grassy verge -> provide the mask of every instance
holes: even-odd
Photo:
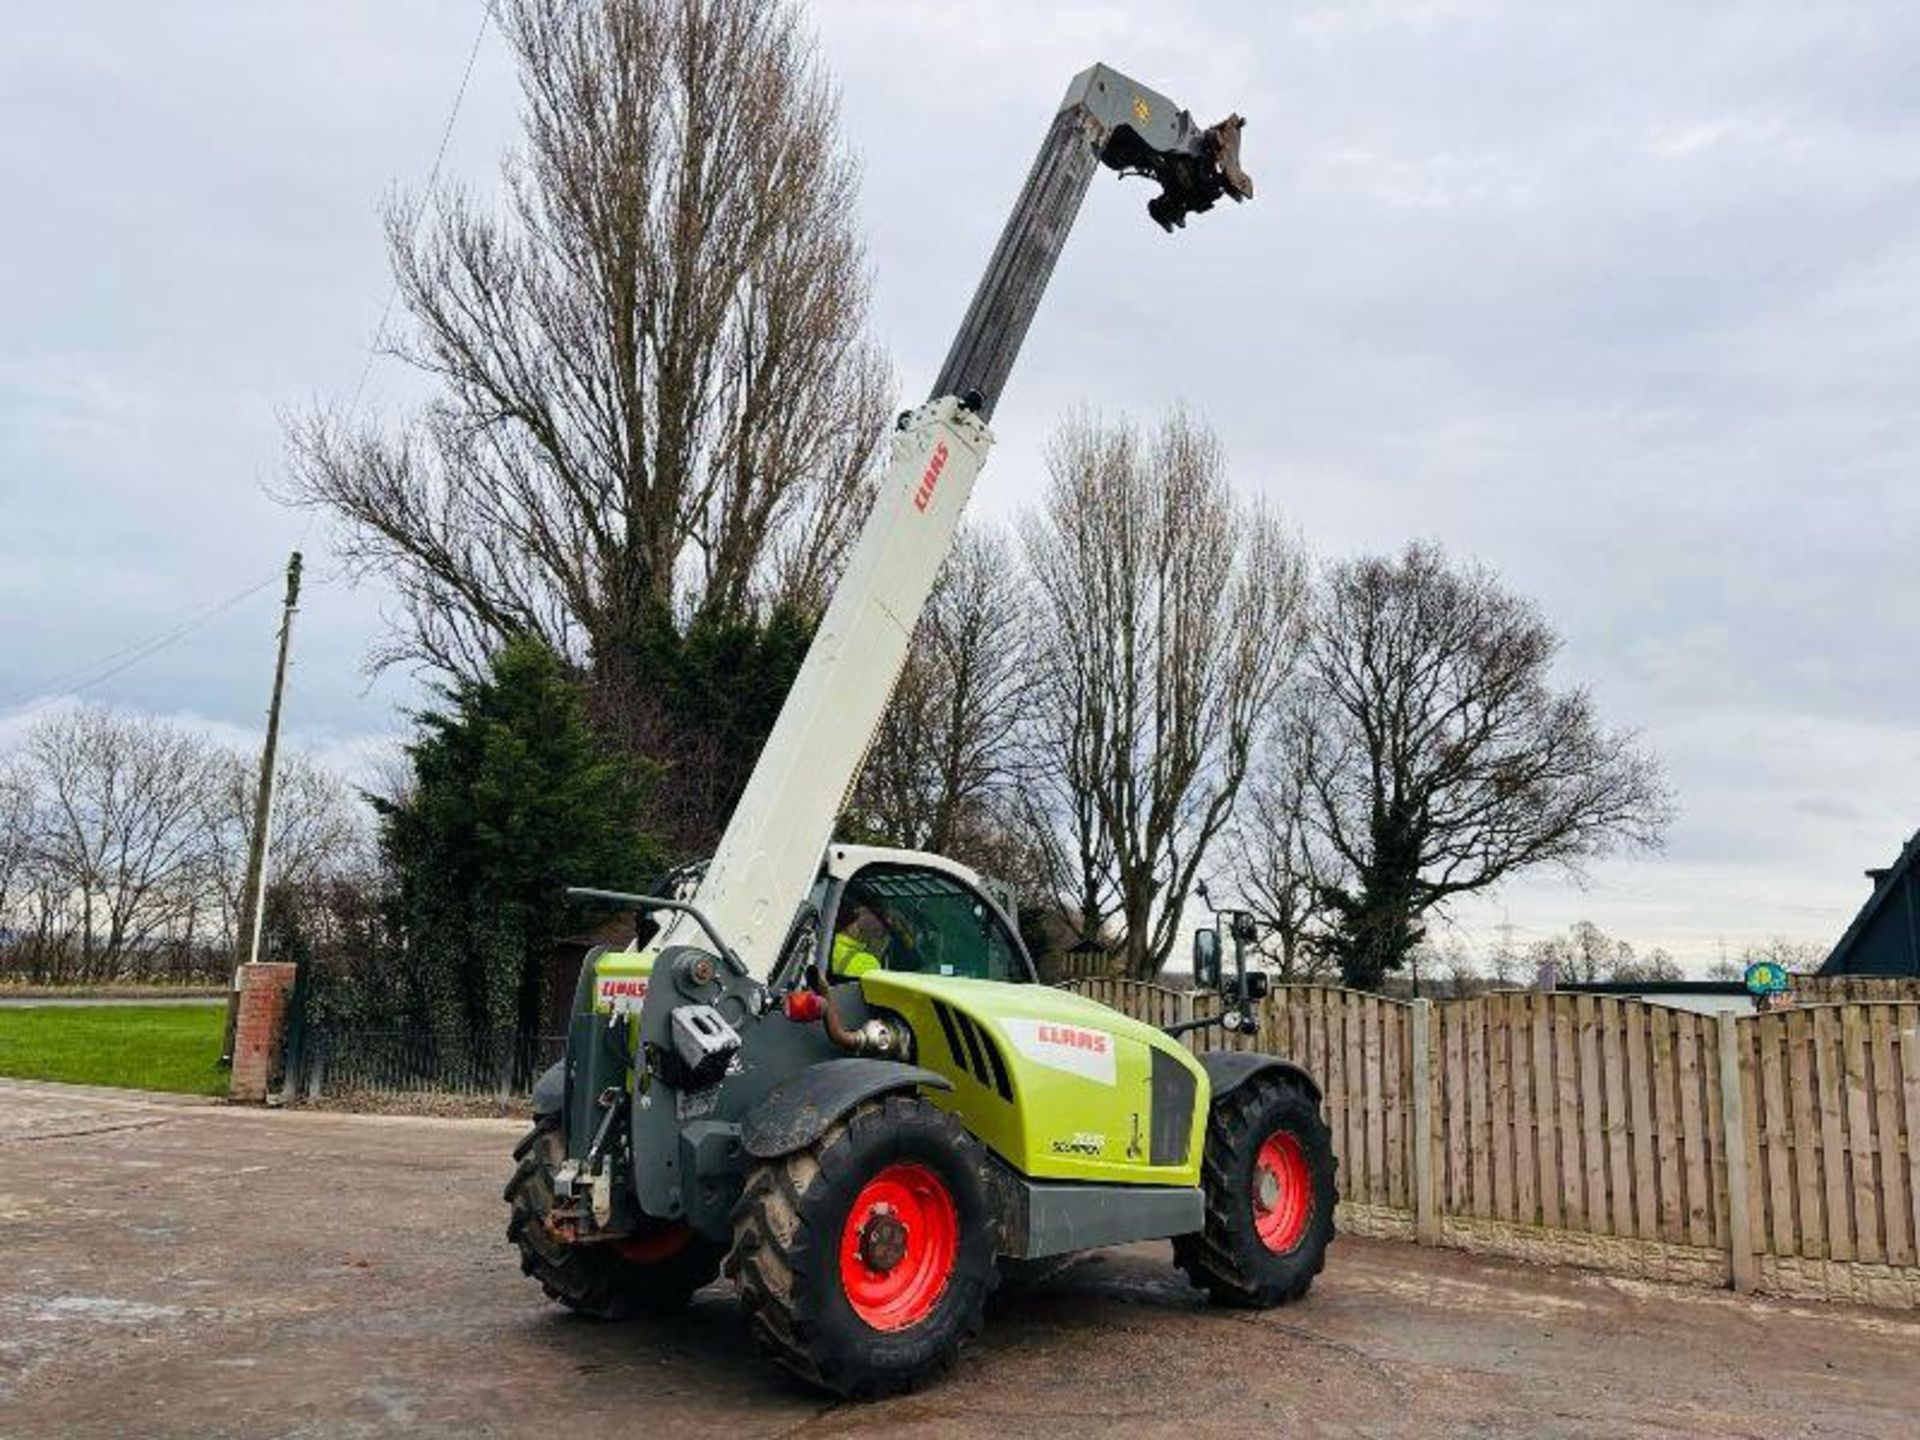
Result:
[[[220,1006],[217,1005],[0,1008],[0,1076],[210,1095],[226,1093],[228,1073],[217,1065],[226,1011]]]
[[[173,985],[124,983],[117,982],[98,985],[36,985],[7,981],[0,983],[0,999],[71,999],[80,998],[106,1000],[197,999],[224,998],[228,990],[218,985],[193,984]]]

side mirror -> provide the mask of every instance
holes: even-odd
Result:
[[[1250,970],[1245,974],[1245,995],[1248,1000],[1257,1000],[1266,998],[1270,992],[1270,977],[1266,972]]]
[[[1193,970],[1195,988],[1202,990],[1215,990],[1219,988],[1221,979],[1221,954],[1220,937],[1216,930],[1204,928],[1196,931],[1193,944]]]

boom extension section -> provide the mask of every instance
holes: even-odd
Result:
[[[989,420],[1097,167],[1156,178],[1162,192],[1148,203],[1148,214],[1168,232],[1184,226],[1186,215],[1207,211],[1224,194],[1238,201],[1252,197],[1253,184],[1238,163],[1243,119],[1236,114],[1204,131],[1175,103],[1104,65],[1094,65],[1073,80],[1044,141],[929,398],[978,396],[977,411]]]
[[[1088,187],[1098,166],[1151,176],[1163,187],[1148,206],[1151,217],[1170,231],[1226,194],[1239,201],[1251,195],[1252,185],[1239,166],[1240,116],[1203,130],[1168,99],[1101,64],[1076,76],[1048,132],[926,405],[901,416],[889,466],[815,639],[698,890],[699,904],[754,977],[764,981],[821,861],[836,817],[859,771],[906,657],[907,648],[993,438],[986,427]],[[696,942],[697,930],[682,916],[657,945]]]

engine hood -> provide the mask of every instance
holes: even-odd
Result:
[[[971,1130],[1030,1178],[1190,1184],[1196,1180],[1208,1090],[1204,1071],[1184,1047],[1154,1028],[1085,997],[1042,985],[1001,983],[905,972],[873,972],[859,979],[865,1003],[898,1013],[914,1031],[917,1062],[952,1079],[955,1090],[928,1098],[962,1114]]]

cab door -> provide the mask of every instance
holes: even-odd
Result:
[[[887,971],[1021,983],[1036,979],[1030,957],[1000,908],[961,877],[933,867],[896,862],[873,862],[863,866],[839,888],[823,929],[823,943],[830,951],[834,934],[850,921],[859,928],[865,947],[877,953]]]

